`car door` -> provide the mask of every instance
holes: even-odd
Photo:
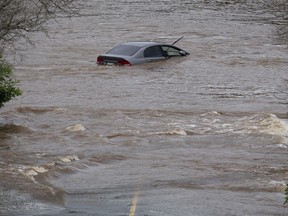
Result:
[[[184,56],[188,54],[184,51],[176,47],[168,45],[162,45],[161,47],[164,53],[164,55],[167,55],[165,56],[169,58],[171,57],[175,57]]]
[[[151,62],[163,60],[165,59],[164,53],[161,47],[157,45],[158,46],[151,46],[145,49],[144,54],[145,63],[146,62]]]

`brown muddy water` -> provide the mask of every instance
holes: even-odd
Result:
[[[0,215],[81,215],[120,216],[129,215],[144,216],[269,215],[288,215],[288,209],[284,205],[284,189],[288,179],[288,132],[287,107],[275,97],[284,84],[282,79],[287,77],[288,56],[286,46],[273,43],[272,26],[265,21],[268,16],[259,7],[259,1],[211,1],[174,1],[166,0],[146,1],[118,0],[95,0],[87,2],[82,12],[87,15],[71,19],[60,19],[57,24],[49,24],[49,38],[41,34],[31,35],[36,44],[22,52],[22,63],[16,62],[15,75],[21,82],[22,96],[8,103],[0,112]],[[121,42],[152,40],[171,43],[181,36],[185,37],[176,44],[191,53],[189,57],[130,67],[114,67],[96,66],[95,58]]]

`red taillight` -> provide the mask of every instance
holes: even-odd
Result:
[[[97,63],[99,64],[103,64],[104,62],[104,58],[100,56],[98,57],[97,58]]]
[[[125,66],[123,65],[131,66],[131,63],[128,61],[124,59],[119,60],[117,61],[118,65]]]

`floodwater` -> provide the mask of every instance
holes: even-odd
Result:
[[[273,42],[272,27],[266,20],[269,15],[262,11],[258,1],[193,1],[149,0],[145,1],[129,0],[94,0],[84,4],[83,16],[70,19],[60,19],[57,24],[49,23],[49,38],[41,34],[31,35],[36,45],[21,52],[22,62],[16,61],[15,74],[23,91],[23,95],[7,104],[0,112],[0,215],[77,215],[122,216],[126,215],[159,216],[282,215],[288,215],[288,209],[283,205],[285,184],[288,180],[288,131],[287,108],[279,98],[281,92],[285,92],[283,78],[287,77],[288,56],[286,47]],[[151,40],[171,43],[181,36],[185,37],[176,44],[191,53],[188,57],[129,67],[96,66],[95,57],[121,42]]]

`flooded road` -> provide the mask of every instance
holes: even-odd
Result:
[[[5,106],[0,112],[0,215],[95,215],[106,216],[143,215],[147,216],[266,215],[287,215],[287,207],[283,206],[285,185],[288,179],[287,155],[288,151],[288,132],[287,107],[276,97],[283,86],[283,78],[287,77],[287,47],[273,43],[272,26],[265,21],[267,16],[259,7],[256,1],[227,1],[223,4],[218,1],[172,1],[168,0],[146,1],[121,0],[116,2],[111,0],[96,0],[87,2],[82,12],[85,16],[59,20],[57,24],[49,24],[50,38],[40,34],[32,35],[36,45],[22,52],[23,61],[16,66],[15,74],[23,90],[23,95]],[[188,57],[129,67],[115,67],[97,66],[95,62],[97,56],[122,42],[152,40],[171,43],[181,36],[185,37],[176,44],[191,53]]]

